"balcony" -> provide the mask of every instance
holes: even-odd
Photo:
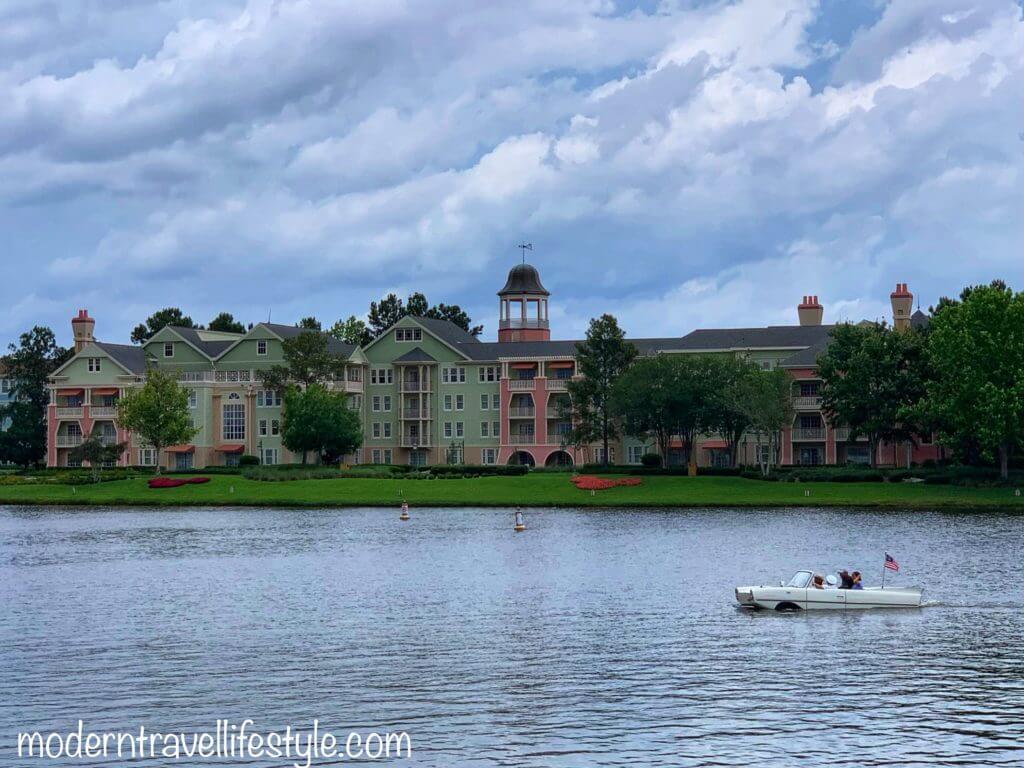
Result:
[[[546,384],[546,391],[567,391],[569,382],[573,380],[570,378],[553,378],[551,379],[547,379]]]
[[[511,434],[508,441],[512,445],[532,445],[536,444],[536,434]]]
[[[563,413],[561,409],[557,407],[548,407],[546,410],[546,415],[548,419],[562,419],[569,413],[570,409],[566,409],[566,413]]]
[[[408,448],[427,448],[432,446],[431,435],[422,435],[416,436],[403,434],[401,440],[401,447]]]
[[[792,439],[795,441],[803,441],[807,440],[814,441],[825,439],[825,427],[816,427],[814,428],[794,428],[792,431]]]
[[[80,406],[56,406],[56,416],[59,418],[82,418],[83,414],[83,408]]]
[[[177,377],[179,382],[213,382],[215,378],[213,371],[179,371]]]
[[[499,328],[504,329],[538,329],[549,328],[548,320],[514,318],[499,319]]]
[[[510,379],[508,382],[508,388],[512,391],[532,391],[535,387],[535,379]]]
[[[803,410],[818,410],[821,406],[821,397],[816,395],[814,396],[798,396],[793,398],[793,404],[796,409]]]
[[[109,447],[117,444],[117,435],[103,434],[101,435],[96,435],[99,439],[102,445]]]
[[[431,413],[429,408],[402,408],[400,414],[400,418],[405,419],[431,419]]]
[[[509,407],[509,414],[510,418],[534,418],[535,414],[535,407],[531,406],[522,406],[518,407]]]
[[[430,383],[429,379],[425,380],[408,380],[402,379],[400,385],[401,389],[400,391],[404,393],[425,393],[430,392]]]
[[[73,448],[81,445],[83,439],[81,435],[56,435],[56,447],[61,448]]]
[[[116,416],[117,410],[115,406],[90,406],[90,416],[93,418],[112,418]]]

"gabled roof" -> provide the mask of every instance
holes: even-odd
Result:
[[[827,336],[813,345],[786,358],[781,362],[780,367],[789,369],[802,368],[817,368],[817,359],[825,350],[830,342]]]
[[[451,321],[419,316],[409,316],[414,320],[442,340],[451,345],[468,344],[481,344],[478,339]]]
[[[318,331],[301,327],[269,323],[260,323],[259,325],[267,329],[283,340],[294,338],[306,332],[319,333],[327,338],[329,352],[348,359],[357,348],[355,345],[348,344],[322,331]]]
[[[770,326],[758,328],[718,329],[698,329],[683,337],[678,350],[725,350],[807,348],[828,337],[834,325]]]
[[[910,326],[920,330],[928,327],[930,323],[930,316],[918,309],[910,316]]]
[[[139,346],[98,342],[92,342],[113,360],[128,372],[139,375],[144,374],[146,369],[146,354],[143,348]]]
[[[216,358],[242,338],[245,334],[237,334],[230,338],[220,338],[210,339],[201,331],[197,329],[178,326],[167,326],[189,344],[211,360]],[[215,336],[223,336],[227,335],[219,332]]]
[[[398,363],[433,362],[437,362],[435,358],[418,346],[400,356],[393,362]]]

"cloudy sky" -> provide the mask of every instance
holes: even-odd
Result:
[[[386,292],[424,291],[430,300],[460,303],[494,336],[497,291],[525,239],[550,291],[555,336],[575,337],[595,313],[613,312],[631,335],[675,335],[700,327],[793,322],[801,294],[818,293],[830,320],[884,316],[894,283],[907,281],[924,306],[968,283],[1001,277],[1024,290],[1024,26],[1021,3],[1013,0],[741,0],[730,2],[309,0],[5,0],[0,6],[0,231],[4,232],[0,342],[36,323],[52,325],[66,343],[73,310],[88,307],[104,340],[126,341],[131,327],[159,307],[177,304],[202,323],[223,309],[246,321],[293,321],[311,312],[327,322],[355,312]]]

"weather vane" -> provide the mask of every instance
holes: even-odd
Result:
[[[522,252],[522,260],[525,265],[525,255],[527,250],[532,252],[533,248],[532,243],[522,243],[517,246]]]

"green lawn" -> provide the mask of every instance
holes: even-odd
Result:
[[[209,483],[170,489],[149,489],[144,478],[73,487],[49,484],[0,486],[0,504],[316,506],[399,505],[401,492],[412,505],[451,506],[753,506],[873,506],[928,509],[942,508],[1005,507],[1024,510],[1024,497],[1015,497],[1011,488],[973,488],[913,483],[775,483],[731,477],[646,477],[638,487],[620,487],[594,493],[578,490],[569,483],[570,475],[561,473],[511,477],[486,477],[475,479],[408,480],[392,479],[347,479],[258,482],[237,476],[213,475]]]

